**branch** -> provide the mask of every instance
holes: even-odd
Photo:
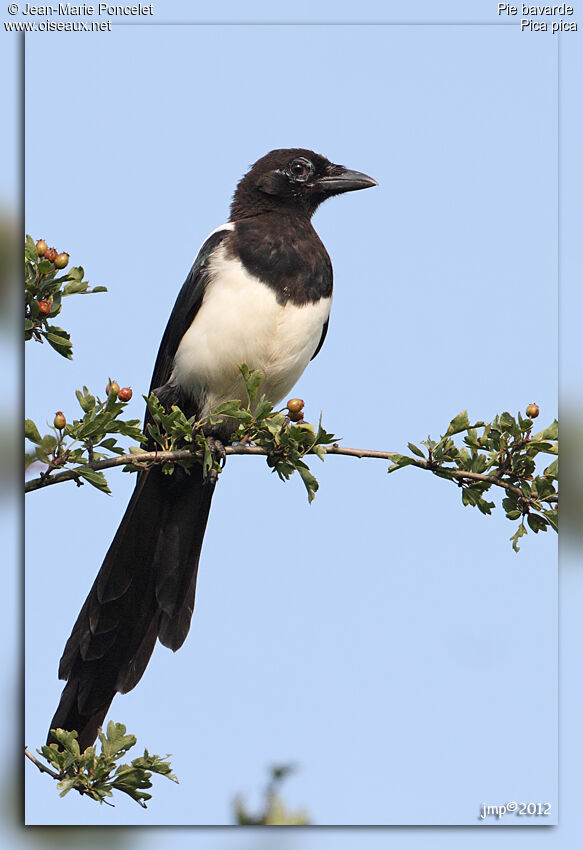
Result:
[[[92,461],[83,465],[88,468],[99,471],[129,464],[142,465],[146,467],[158,465],[168,461],[182,461],[193,459],[193,453],[188,449],[178,451],[160,451],[131,453],[96,461]],[[79,482],[79,474],[74,470],[66,470],[53,474],[45,472],[36,478],[32,479],[25,483],[25,493],[32,492],[57,483],[72,480]],[[357,449],[339,446],[335,444],[331,446],[321,447],[326,454],[338,454],[361,458],[389,459],[396,453],[364,449]],[[256,455],[267,456],[268,452],[261,447],[244,445],[225,446],[225,451],[227,455],[251,456]]]
[[[52,777],[57,780],[62,780],[62,775],[55,772],[41,763],[28,749],[25,745],[25,755],[40,771],[48,774]]]
[[[25,755],[42,773],[46,773],[56,780],[61,782],[64,778],[66,774],[59,774],[44,765],[25,747]],[[82,795],[89,793],[86,789],[79,787],[75,789]],[[111,807],[115,806],[104,799],[100,801]]]
[[[190,450],[175,451],[143,452],[126,454],[98,461],[89,462],[85,466],[98,471],[129,464],[149,466],[159,465],[168,461],[182,461],[194,458]],[[439,477],[450,477],[460,481],[479,481],[495,485],[504,489],[526,502],[530,501],[519,488],[495,476],[443,467],[434,468],[427,462],[412,459],[411,465],[431,472]],[[330,455],[342,455],[361,459],[366,458],[390,460],[397,452],[343,447],[333,443],[333,445],[320,447],[323,452]],[[70,480],[79,481],[79,475],[73,470],[66,470],[53,475],[45,473],[25,483],[25,492],[32,492],[48,486]],[[225,446],[226,455],[251,456],[267,456],[268,452],[261,447],[244,445]],[[550,496],[544,501],[558,502],[557,496]],[[442,475],[445,470],[447,475]]]
[[[439,477],[453,478],[461,482],[465,480],[483,482],[501,487],[519,498],[526,503],[531,503],[537,501],[558,502],[558,496],[550,496],[541,500],[530,498],[524,495],[520,488],[505,481],[494,475],[490,475],[463,470],[458,470],[445,467],[433,467],[429,462],[419,461],[411,459],[410,465],[432,472]]]

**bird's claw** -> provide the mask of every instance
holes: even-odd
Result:
[[[222,442],[214,437],[207,437],[207,441],[209,448],[214,460],[218,460],[221,469],[224,468],[226,461],[226,451]]]

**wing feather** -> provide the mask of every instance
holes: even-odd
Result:
[[[201,305],[206,287],[209,281],[209,261],[214,251],[228,235],[231,230],[231,226],[227,224],[213,232],[206,240],[200,250],[188,275],[179,293],[165,330],[157,356],[150,386],[150,392],[167,384],[172,372],[174,358],[182,338],[190,326]]]

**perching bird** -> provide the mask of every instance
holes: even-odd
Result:
[[[263,373],[261,391],[274,406],[286,396],[325,342],[332,296],[333,276],[329,256],[311,223],[311,217],[321,202],[334,195],[377,185],[375,179],[332,163],[324,157],[306,149],[279,149],[259,159],[239,183],[234,194],[229,222],[213,231],[203,245],[178,296],[160,346],[150,388],[167,408],[176,403],[189,416],[200,418],[222,401],[247,398],[238,366],[244,364]],[[188,634],[194,603],[198,564],[214,487],[203,481],[201,466],[193,465],[190,476],[178,468],[171,477],[156,467],[139,473],[133,496],[67,643],[59,667],[59,677],[68,680],[50,727],[77,731],[81,750],[93,743],[116,692],[129,692],[142,677],[157,640],[174,651],[180,648]],[[211,436],[223,442],[229,438],[228,424],[214,428]]]

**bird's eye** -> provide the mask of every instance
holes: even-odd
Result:
[[[300,158],[291,162],[289,166],[289,172],[294,180],[302,182],[307,180],[313,172],[313,164],[307,159]]]

